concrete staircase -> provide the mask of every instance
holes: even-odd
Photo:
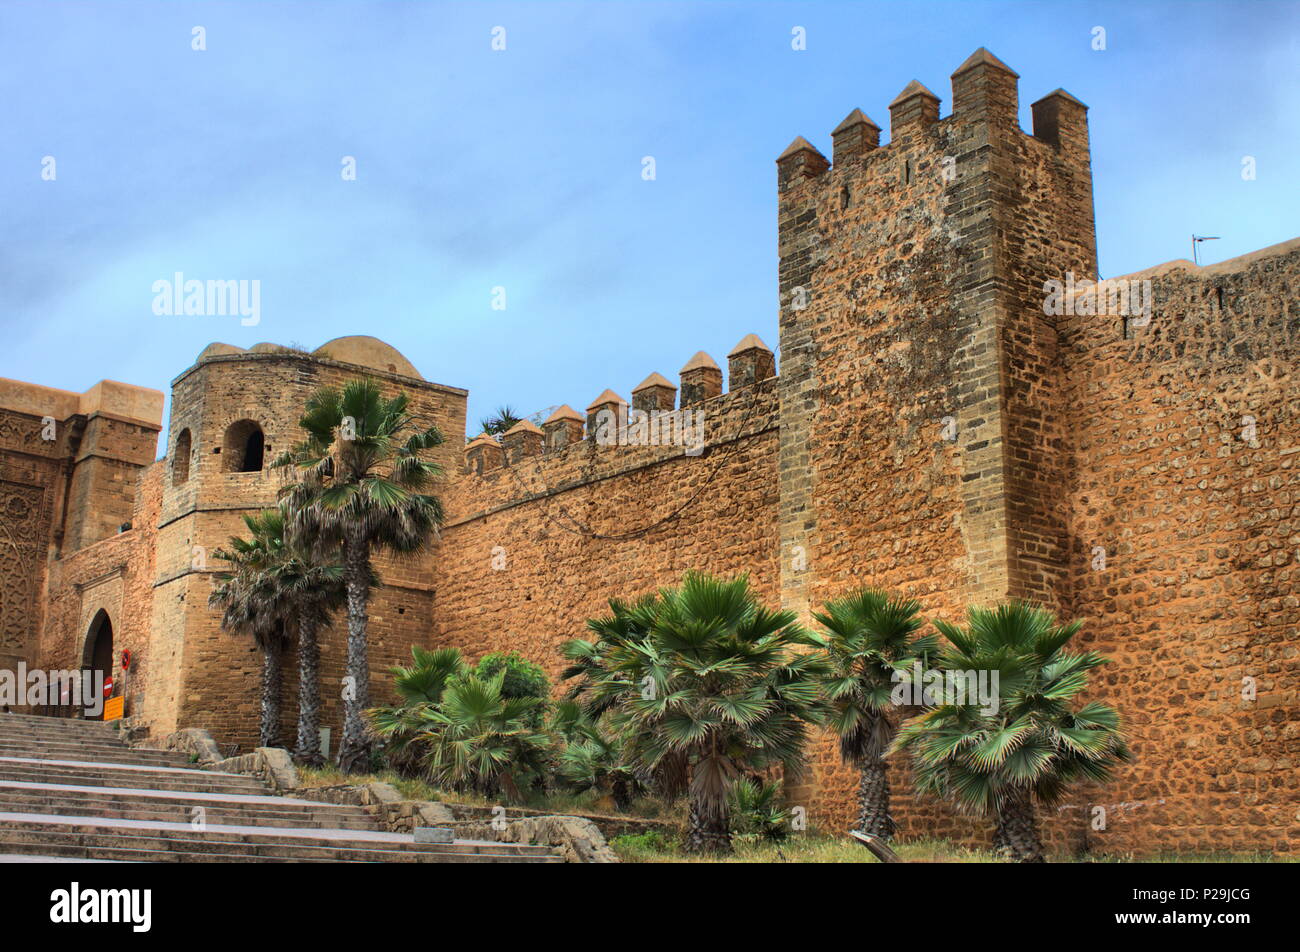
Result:
[[[183,752],[127,748],[112,725],[95,722],[0,713],[0,861],[294,862],[561,862],[550,848],[467,840],[445,845],[415,844],[412,836],[384,831],[364,808],[278,796],[255,777],[196,769]]]

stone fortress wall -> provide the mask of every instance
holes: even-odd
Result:
[[[158,732],[195,725],[244,750],[256,743],[258,658],[250,643],[221,632],[206,600],[215,566],[203,556],[242,528],[241,516],[275,499],[277,473],[246,467],[259,433],[265,462],[296,439],[297,419],[310,391],[364,373],[407,393],[444,434],[446,527],[424,558],[378,566],[385,584],[371,605],[373,696],[388,697],[387,666],[405,661],[411,644],[459,647],[470,657],[512,648],[558,674],[558,647],[614,596],[631,597],[677,581],[686,569],[748,574],[761,596],[802,614],[864,583],[918,597],[928,616],[957,620],[967,604],[1027,597],[1084,622],[1082,642],[1114,658],[1092,689],[1124,714],[1136,757],[1109,786],[1080,792],[1046,821],[1054,845],[1111,851],[1296,849],[1300,827],[1300,604],[1295,585],[1300,546],[1296,357],[1300,240],[1207,268],[1180,261],[1124,278],[1151,292],[1144,315],[1093,305],[1087,291],[1045,308],[1047,282],[1097,278],[1086,106],[1060,89],[1032,104],[1033,133],[1019,129],[1017,74],[981,49],[952,75],[953,113],[940,119],[940,98],[914,81],[890,105],[890,137],[856,108],[832,134],[831,161],[801,137],[778,159],[779,359],[753,334],[739,342],[722,367],[696,353],[674,383],[654,372],[625,398],[606,390],[582,413],[564,405],[546,420],[465,442],[465,391],[428,382],[396,351],[371,337],[340,338],[309,354],[263,343],[247,351],[216,343],[175,380],[165,459],[152,463],[162,395],[106,382],[83,396],[5,381],[0,387],[0,506],[10,539],[0,539],[0,571],[40,596],[3,602],[0,650],[51,667],[85,664],[95,618],[112,617],[116,647],[133,647],[132,714]],[[820,821],[839,829],[849,821],[857,782],[827,738],[815,745],[811,774],[790,791]],[[893,767],[902,833],[986,840],[986,827],[910,794],[905,771]],[[325,720],[338,734],[343,624],[323,636]],[[703,426],[704,450],[646,432],[671,410]],[[34,425],[53,414],[59,439],[36,443]],[[296,703],[291,687],[284,711],[288,737]]]

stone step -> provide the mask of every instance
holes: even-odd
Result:
[[[183,752],[128,747],[113,726],[86,721],[0,714],[0,855],[12,861],[260,862],[563,862],[550,848],[463,840],[447,845],[416,844],[411,835],[386,832],[365,808],[275,795],[256,777],[198,769]],[[204,808],[202,829],[191,826],[195,806]]]
[[[132,749],[119,738],[111,736],[79,738],[60,733],[47,735],[15,731],[0,731],[0,743],[12,746],[23,746],[42,747],[47,746],[76,747],[84,746],[123,751]]]
[[[255,855],[211,854],[152,849],[112,847],[83,844],[75,838],[56,843],[48,842],[42,846],[25,843],[8,843],[0,835],[0,850],[6,851],[6,855],[42,857],[47,861],[66,863],[70,862],[191,863],[215,863],[238,862],[261,863],[284,862],[313,862],[308,860],[274,859]]]
[[[373,816],[372,812],[363,806],[312,799],[304,796],[283,796],[271,793],[253,794],[210,794],[201,792],[169,791],[146,788],[67,785],[25,781],[0,781],[0,798],[16,793],[33,793],[54,796],[63,795],[108,801],[158,800],[175,801],[182,804],[215,807],[270,806],[276,809],[327,812],[342,816]]]
[[[151,853],[154,861],[423,862],[554,862],[560,860],[548,848],[472,841],[441,845],[415,844],[411,838],[396,834],[342,830],[266,830],[249,827],[209,825],[203,830],[194,830],[183,824],[101,819],[85,817],[48,817],[18,813],[0,813],[0,852],[120,859]]]
[[[153,767],[117,764],[24,758],[0,757],[0,781],[23,781],[67,784],[85,786],[140,788],[217,793],[239,793],[264,795],[269,792],[265,784],[253,777],[186,768]]]
[[[78,736],[60,732],[31,732],[23,730],[0,730],[0,743],[17,746],[18,745],[43,746],[49,745],[70,746],[85,746],[126,751],[132,749],[119,735],[111,734]]]
[[[34,845],[27,843],[9,843],[0,836],[0,853],[16,857],[29,856],[39,862],[224,863],[379,863],[401,862],[446,863],[561,863],[562,859],[555,856],[533,856],[514,854],[428,854],[416,856],[397,852],[374,851],[328,852],[308,857],[282,857],[259,854],[210,853],[197,850],[149,849],[131,847],[108,847],[100,845],[85,845],[75,840],[60,844]],[[22,862],[21,858],[0,860],[0,862]]]
[[[18,812],[56,816],[80,816],[98,819],[122,819],[149,822],[192,822],[190,810],[146,806],[109,807],[72,800],[53,802],[35,802],[5,798],[0,803],[0,808],[7,812]],[[266,828],[372,830],[376,826],[371,818],[353,818],[281,813],[270,811],[233,811],[205,808],[205,822],[223,825],[246,825]]]
[[[83,858],[75,856],[63,856],[38,853],[23,854],[7,853],[0,852],[0,864],[27,863],[69,863],[84,864],[113,863],[119,861],[115,860],[90,858]]]
[[[188,754],[172,751],[165,751],[136,748],[113,748],[96,745],[54,744],[42,745],[27,745],[13,744],[0,738],[0,757],[15,757],[45,760],[68,760],[139,765],[154,765],[168,767],[198,766],[192,763]]]
[[[67,718],[63,718],[16,714],[0,714],[0,731],[9,730],[24,730],[55,733],[61,733],[67,736],[107,736],[118,737],[119,733],[116,723]]]
[[[61,728],[27,727],[14,727],[7,724],[0,717],[0,737],[6,740],[21,741],[41,741],[45,743],[52,741],[63,744],[111,744],[115,747],[127,747],[126,742],[117,731],[66,731]]]
[[[56,792],[44,788],[26,789],[0,784],[0,812],[8,812],[172,822],[192,822],[196,808],[202,808],[205,822],[220,825],[377,830],[377,821],[360,807],[337,807],[331,804],[295,803],[287,798],[273,798],[275,803],[190,800],[136,793],[129,794],[113,791],[110,795]]]
[[[44,754],[48,757],[50,752],[74,752],[83,751],[112,756],[126,756],[135,755],[152,756],[179,761],[181,766],[192,765],[191,755],[185,752],[142,747],[132,747],[103,743],[59,741],[24,741],[0,737],[0,747],[20,748]]]

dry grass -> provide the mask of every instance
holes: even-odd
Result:
[[[391,770],[373,774],[345,774],[332,764],[321,768],[297,767],[300,788],[315,788],[342,784],[361,785],[372,782],[382,782],[390,784],[406,799],[419,800],[461,802],[473,802],[454,797],[436,789],[422,780],[403,778]]]

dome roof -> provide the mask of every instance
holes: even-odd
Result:
[[[375,337],[362,335],[339,337],[324,344],[312,354],[343,362],[422,380],[421,374],[397,349]]]
[[[232,355],[246,352],[243,348],[238,347],[220,342],[212,342],[198,356],[196,363],[204,360],[210,357]]]

